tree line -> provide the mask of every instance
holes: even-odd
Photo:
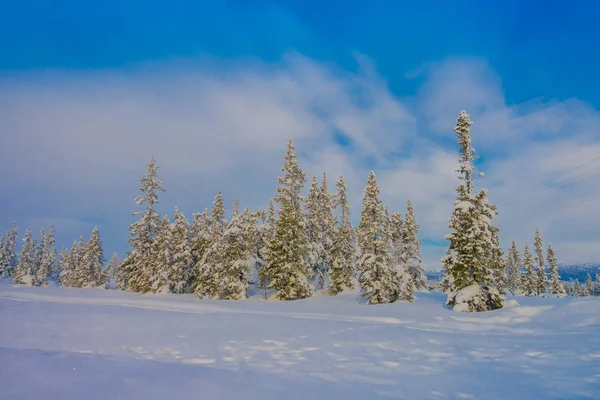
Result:
[[[194,293],[201,298],[224,299],[242,299],[257,291],[280,300],[295,300],[309,297],[318,291],[336,295],[348,290],[359,289],[362,300],[368,304],[391,303],[399,300],[414,301],[414,291],[428,289],[420,254],[419,229],[412,204],[408,200],[404,214],[390,211],[380,198],[380,190],[373,170],[368,175],[359,223],[353,228],[344,176],[337,179],[335,193],[329,193],[327,176],[313,177],[306,197],[300,195],[306,184],[306,177],[298,162],[292,139],[288,143],[277,191],[267,210],[240,209],[237,198],[233,203],[230,219],[225,218],[225,202],[220,192],[215,196],[211,210],[195,213],[191,222],[176,206],[173,216],[160,217],[155,208],[164,189],[158,175],[156,159],[151,157],[146,174],[140,181],[140,194],[134,198],[141,209],[134,213],[136,220],[129,228],[129,250],[121,261],[115,254],[106,268],[99,232],[95,227],[87,243],[80,237],[69,251],[63,249],[58,258],[54,244],[54,227],[34,238],[28,228],[19,256],[15,251],[17,235],[16,225],[0,239],[0,273],[5,277],[11,276],[15,283],[41,286],[50,279],[68,287],[114,286],[119,289],[147,293]],[[489,201],[487,189],[476,190],[476,154],[471,144],[471,121],[467,112],[461,111],[454,129],[459,143],[459,159],[457,195],[450,219],[447,254],[442,260],[444,273],[440,288],[448,294],[447,305],[459,311],[485,311],[503,307],[503,294],[541,295],[590,294],[599,292],[590,278],[583,288],[560,281],[554,249],[548,245],[545,258],[541,233],[537,229],[534,244],[534,256],[526,245],[522,257],[514,242],[505,256],[499,241],[499,229],[493,223],[499,209]]]

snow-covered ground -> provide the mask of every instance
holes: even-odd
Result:
[[[503,310],[475,315],[456,313],[442,307],[445,296],[439,293],[417,293],[417,303],[369,306],[357,304],[354,294],[335,297],[318,296],[298,302],[267,302],[256,299],[244,301],[201,301],[189,296],[141,295],[109,290],[13,287],[7,282],[0,282],[0,398],[8,400],[179,399],[364,399],[387,398],[410,399],[600,399],[600,298],[572,299],[515,298],[520,305],[512,304]]]

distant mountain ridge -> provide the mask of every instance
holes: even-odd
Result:
[[[595,279],[595,275],[600,273],[600,264],[583,263],[581,264],[571,264],[567,265],[563,264],[559,264],[558,267],[561,280],[568,281],[579,280],[580,283],[584,283],[589,273],[594,281]],[[438,271],[424,270],[428,280],[435,281],[439,281],[443,275],[443,270]]]

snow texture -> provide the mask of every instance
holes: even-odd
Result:
[[[0,399],[120,400],[187,399],[449,399],[599,399],[600,395],[600,298],[508,297],[505,308],[486,313],[462,314],[442,307],[446,295],[439,293],[417,293],[417,302],[371,306],[356,304],[357,293],[315,297],[293,302],[262,301],[257,298],[239,301],[198,300],[194,295],[153,295],[98,289],[62,289],[54,286],[44,287],[11,286],[8,281],[0,281],[0,320],[10,322],[0,324]]]

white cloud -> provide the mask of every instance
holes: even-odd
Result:
[[[473,142],[482,155],[487,178],[480,182],[489,187],[492,200],[513,196],[540,181],[551,178],[599,153],[600,147],[590,144],[599,126],[599,113],[581,101],[532,102],[507,106],[499,78],[479,59],[455,59],[429,65],[422,69],[426,79],[416,99],[409,102],[392,95],[368,58],[359,57],[360,72],[351,74],[292,53],[278,63],[268,64],[256,61],[230,62],[206,59],[196,62],[143,67],[125,71],[25,74],[0,83],[0,148],[4,149],[0,167],[5,172],[0,194],[8,204],[0,210],[0,222],[7,227],[12,219],[35,225],[50,219],[83,221],[86,230],[98,222],[108,251],[123,249],[134,205],[132,200],[150,154],[156,154],[167,192],[162,198],[160,211],[170,213],[175,203],[189,215],[210,206],[214,194],[221,189],[229,206],[238,195],[242,205],[264,208],[274,191],[288,137],[293,137],[307,178],[327,172],[331,191],[340,174],[344,174],[349,186],[355,221],[359,215],[362,193],[369,169],[375,168],[383,197],[393,211],[404,211],[406,200],[413,200],[424,240],[423,255],[427,266],[436,267],[446,246],[431,244],[443,239],[454,196],[456,155],[452,130],[458,110],[467,109],[474,119]],[[537,218],[532,215],[598,194],[597,178],[569,188],[516,199],[515,204],[500,208],[505,248],[509,240],[530,241],[536,226],[541,227],[545,238],[556,246],[562,261],[596,261],[600,251],[593,241],[600,238],[600,229],[592,222],[600,217],[596,202]],[[65,224],[65,233],[57,232],[65,245],[84,232],[74,233],[73,225]],[[341,132],[352,141],[349,146],[341,146],[334,137]]]

